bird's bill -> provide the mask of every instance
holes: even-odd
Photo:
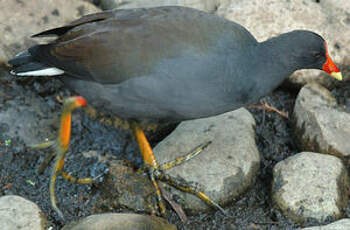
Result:
[[[330,57],[328,53],[328,51],[326,43],[325,44],[326,52],[326,56],[327,60],[326,61],[323,65],[323,70],[329,74],[334,78],[341,81],[343,79],[342,74],[338,68]]]
[[[327,60],[325,64],[323,66],[323,70],[329,74],[334,78],[341,81],[343,79],[342,74],[332,60],[328,55],[327,53]]]
[[[332,72],[330,75],[334,78],[341,81],[343,79],[342,74],[341,72]]]

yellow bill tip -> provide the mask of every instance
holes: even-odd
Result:
[[[334,78],[340,81],[343,79],[342,73],[340,72],[332,72],[330,75]]]

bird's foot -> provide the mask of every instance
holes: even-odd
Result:
[[[154,173],[154,177],[158,180],[163,182],[181,191],[192,194],[196,196],[210,206],[215,208],[222,212],[225,216],[227,214],[226,213],[224,209],[217,203],[210,198],[205,192],[203,192],[199,185],[194,183],[189,182],[181,178],[174,177],[166,173],[162,170],[156,170],[152,173]]]
[[[196,156],[208,146],[212,142],[207,142],[197,147],[189,153],[183,156],[179,157],[174,160],[165,163],[160,166],[157,162],[151,147],[143,131],[134,123],[132,126],[135,137],[139,145],[144,161],[145,166],[142,170],[145,172],[147,172],[155,188],[158,204],[160,211],[161,215],[165,215],[166,211],[164,202],[162,196],[158,181],[161,181],[184,192],[192,194],[196,196],[202,200],[209,205],[219,210],[225,214],[224,209],[220,205],[215,202],[198,187],[200,186],[194,186],[190,183],[182,179],[178,179],[171,176],[164,171],[168,170],[185,162],[188,161]]]
[[[158,169],[154,170],[155,178],[163,182],[184,192],[192,194],[196,196],[202,200],[209,205],[219,210],[224,214],[226,214],[223,208],[202,191],[201,191],[200,187],[183,179],[178,178],[171,176],[167,173],[165,171],[184,163],[190,160],[196,156],[200,153],[212,143],[209,141],[200,145],[190,152],[186,154],[171,161],[161,164]]]
[[[39,169],[39,173],[43,171],[47,166],[51,160],[55,157],[55,163],[52,169],[49,188],[51,204],[53,208],[63,220],[64,218],[63,214],[57,206],[55,195],[55,184],[57,176],[60,175],[65,179],[69,181],[74,183],[85,184],[90,184],[98,182],[102,175],[100,175],[94,178],[77,178],[68,173],[64,171],[64,165],[65,155],[68,150],[70,141],[71,127],[71,114],[74,109],[81,107],[86,105],[86,100],[82,97],[70,97],[64,100],[60,124],[59,134],[57,139],[53,141],[47,141],[40,144],[28,146],[35,149],[41,149],[52,148],[54,149],[53,153],[49,154],[44,160]]]

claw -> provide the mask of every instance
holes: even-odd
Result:
[[[55,152],[50,152],[52,153],[47,154],[44,159],[43,161],[40,165],[38,171],[39,174],[41,174],[43,173],[45,169],[51,161],[56,154]],[[56,141],[49,141],[45,142],[38,144],[29,145],[28,147],[37,150],[46,149],[52,147],[56,144]]]
[[[103,180],[104,175],[106,175],[108,171],[109,170],[105,170],[103,173],[93,178],[92,181],[93,184],[101,183]]]
[[[30,145],[27,147],[34,149],[41,150],[39,149],[44,149],[48,148],[52,146],[57,142],[54,141],[48,141],[38,144]]]

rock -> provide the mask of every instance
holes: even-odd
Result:
[[[129,167],[123,165],[117,161],[110,162],[109,173],[104,177],[104,181],[99,187],[101,191],[101,204],[96,207],[96,211],[102,210],[103,211],[108,211],[108,210],[125,208],[137,212],[142,212],[155,213],[158,207],[157,206],[155,191],[152,183],[147,176],[140,173],[136,173],[134,170]]]
[[[350,65],[350,59],[345,59],[350,52],[350,22],[349,18],[350,12],[350,8],[347,0],[337,1],[328,0],[316,1],[295,0],[291,1],[285,1],[267,0],[263,1],[259,0],[244,1],[232,0],[229,5],[219,6],[217,14],[230,20],[236,21],[247,28],[260,42],[270,37],[286,32],[298,29],[304,29],[311,30],[318,33],[324,37],[328,44],[330,54],[336,63],[346,65]],[[298,87],[315,80],[326,86],[332,86],[336,81],[321,71],[315,70],[298,71],[290,77],[290,83]]]
[[[305,228],[301,229],[303,230],[346,230],[350,229],[350,219],[343,219],[341,220],[340,220],[330,224],[322,226],[318,226]]]
[[[47,229],[48,226],[47,221],[44,215],[38,206],[34,203],[19,196],[10,195],[0,197],[0,229],[7,230],[42,230]]]
[[[30,91],[26,91],[25,94],[12,98],[4,103],[0,111],[0,139],[6,138],[4,139],[10,140],[17,138],[21,139],[27,145],[37,144],[43,142],[46,138],[50,140],[56,138],[56,132],[50,127],[54,124],[58,124],[58,116],[57,111],[53,111],[47,104],[47,101]],[[24,89],[13,84],[16,88],[13,92],[19,91]]]
[[[215,12],[220,5],[224,5],[228,4],[229,0],[200,0],[202,1],[194,0],[141,0],[143,1],[137,0],[102,0],[100,1],[102,9],[106,10],[111,9],[118,8],[125,9],[129,8],[148,7],[152,7],[172,5],[183,6],[194,8],[204,11],[209,12]]]
[[[41,31],[52,28],[62,26],[65,24],[86,14],[97,12],[100,11],[92,4],[82,0],[77,1],[63,0],[58,1],[36,0],[28,0],[24,1],[0,1],[0,34],[2,34],[0,42],[0,59],[8,59],[13,57],[17,53],[40,41],[40,39],[32,39],[30,36]]]
[[[175,226],[168,223],[163,219],[159,217],[154,216],[150,216],[135,214],[115,214],[110,213],[106,214],[102,214],[89,216],[81,220],[76,223],[72,223],[64,226],[62,230],[112,230],[110,229],[117,230],[176,230]]]
[[[350,115],[341,109],[337,104],[336,100],[326,88],[314,83],[315,84],[309,84],[302,88],[296,100],[294,111],[296,137],[301,144],[301,148],[306,151],[318,152],[332,154],[343,157],[350,156],[350,144],[349,140],[350,132]]]
[[[255,141],[255,122],[251,114],[245,109],[241,109],[227,113],[214,117],[183,122],[167,137],[154,148],[155,155],[160,164],[174,159],[187,153],[199,145],[211,140],[213,142],[196,157],[186,162],[167,171],[167,173],[173,176],[182,178],[189,182],[193,182],[198,183],[207,194],[215,201],[223,205],[231,202],[249,187],[253,182],[258,170],[260,162],[260,156]],[[201,211],[208,210],[209,206],[195,196],[172,189],[172,193],[178,195],[178,202],[187,210],[194,213]]]
[[[321,222],[329,218],[337,219],[341,217],[344,208],[348,199],[347,194],[349,187],[349,180],[347,172],[341,160],[334,156],[308,152],[302,152],[276,164],[273,171],[273,183],[272,187],[273,199],[285,215],[297,222],[304,222],[308,218],[313,218]]]

